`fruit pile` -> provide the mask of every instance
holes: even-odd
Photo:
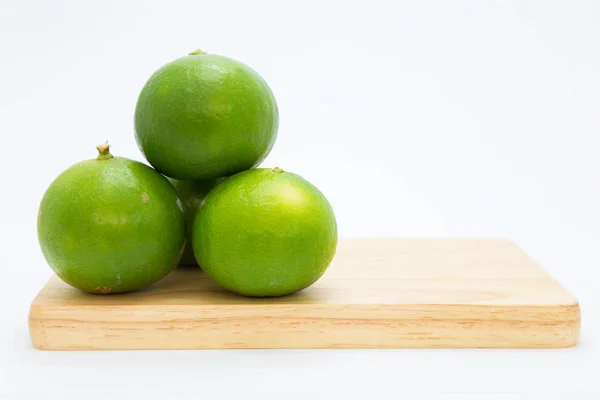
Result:
[[[78,162],[63,172],[50,184],[41,201],[38,217],[38,238],[45,259],[58,276],[69,285],[87,293],[112,294],[138,290],[159,281],[179,265],[196,265],[224,289],[244,295],[259,297],[286,295],[307,288],[321,277],[331,262],[337,246],[337,225],[331,205],[318,189],[300,176],[277,168],[257,168],[273,148],[278,128],[278,109],[273,93],[261,76],[244,64],[226,57],[196,51],[160,67],[148,80],[139,95],[135,110],[135,138],[142,153],[150,165],[111,155],[108,143],[97,146],[98,158]]]

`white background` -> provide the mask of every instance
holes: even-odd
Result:
[[[296,2],[270,1],[0,1],[0,172],[0,266],[2,273],[0,340],[0,394],[115,391],[167,393],[191,391],[233,394],[296,392],[521,393],[600,393],[600,303],[599,288],[600,247],[600,1],[306,1]],[[143,160],[134,141],[132,125],[135,100],[146,79],[158,66],[198,48],[239,59],[257,70],[272,87],[280,108],[280,130],[275,148],[263,166],[278,166],[306,177],[326,194],[336,210],[341,236],[464,237],[510,237],[577,296],[583,309],[583,330],[579,347],[557,350],[409,350],[124,352],[40,352],[30,346],[27,324],[28,305],[51,273],[39,250],[35,228],[38,203],[51,180],[72,163],[96,156],[94,146],[108,139],[115,155]]]

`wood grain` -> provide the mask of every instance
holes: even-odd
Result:
[[[53,277],[35,298],[30,309],[29,322],[32,344],[39,349],[67,350],[82,349],[319,348],[468,347],[567,347],[577,344],[580,328],[580,309],[576,299],[513,243],[503,240],[477,239],[345,239],[340,241],[335,259],[326,274],[313,286],[299,293],[281,298],[259,299],[246,298],[223,291],[196,268],[179,268],[162,281],[147,289],[128,294],[101,296],[81,293]]]

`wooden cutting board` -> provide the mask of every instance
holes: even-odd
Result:
[[[223,291],[213,283],[197,268],[178,268],[162,281],[147,289],[128,294],[101,296],[81,293],[53,277],[35,298],[30,308],[29,325],[33,345],[40,349],[58,350],[121,349],[292,348],[380,348],[425,347],[565,347],[577,344],[580,328],[580,311],[577,299],[510,241],[479,239],[346,239],[340,241],[335,259],[325,275],[312,287],[290,296],[267,299],[246,298]]]

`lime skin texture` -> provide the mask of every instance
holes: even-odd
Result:
[[[60,174],[46,190],[39,208],[37,227],[38,237],[42,252],[49,265],[62,280],[81,291],[99,294],[120,293],[141,289],[165,277],[179,262],[185,243],[185,225],[183,208],[175,190],[166,178],[145,164],[124,158],[112,156],[108,151],[108,146],[97,147],[101,153],[98,158],[77,163]]]
[[[167,178],[177,191],[184,208],[186,231],[186,243],[184,251],[179,264],[182,266],[198,266],[193,252],[192,241],[192,230],[195,214],[204,201],[204,199],[211,189],[215,187],[223,178],[217,178],[194,181],[189,181],[179,180],[172,178]]]
[[[282,296],[303,290],[315,282],[324,274],[335,254],[337,243],[337,224],[331,205],[322,193],[313,185],[298,175],[277,169],[258,168],[241,172],[226,179],[215,187],[207,196],[203,205],[196,214],[193,230],[193,246],[196,259],[208,276],[225,289],[245,296],[262,297]]]
[[[227,176],[257,166],[270,152],[276,139],[279,119],[276,101],[271,89],[259,74],[241,62],[222,56],[197,51],[166,64],[153,73],[140,92],[136,105],[134,119],[136,140],[141,151],[150,164],[163,175],[182,180],[198,180]]]

